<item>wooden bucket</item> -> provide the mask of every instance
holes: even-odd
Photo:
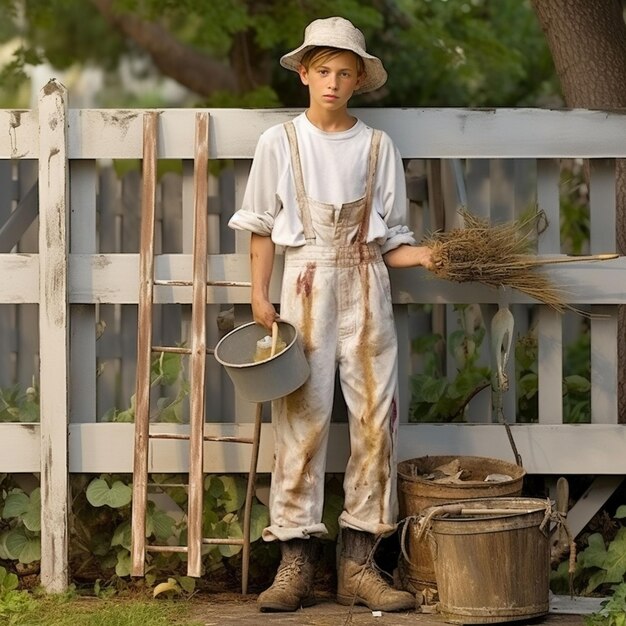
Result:
[[[548,501],[534,498],[491,498],[454,503],[463,505],[463,510],[506,509],[508,514],[465,513],[446,517],[433,516],[425,533],[432,552],[439,592],[439,610],[447,622],[466,624],[478,624],[530,619],[547,614],[549,610],[549,586],[550,564],[549,525],[546,521]],[[423,511],[426,517],[436,506]]]
[[[439,504],[461,500],[521,495],[525,472],[523,468],[512,463],[497,459],[473,456],[426,456],[401,462],[398,466],[398,492],[400,519],[411,516],[418,516],[425,509]],[[407,544],[404,546],[410,561],[400,560],[400,575],[405,588],[413,593],[430,589],[436,591],[437,586],[434,568],[430,552],[425,542],[416,542],[417,528],[414,524],[409,531]],[[512,477],[511,481],[449,484],[438,484],[421,477],[436,468],[456,459],[460,460],[460,466],[469,473],[468,478],[474,481],[483,481],[489,474],[504,474]]]

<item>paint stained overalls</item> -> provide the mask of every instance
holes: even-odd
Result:
[[[364,197],[340,206],[315,201],[306,195],[295,129],[291,122],[285,126],[289,141],[298,202],[306,241],[305,246],[286,249],[281,301],[281,316],[298,328],[311,371],[310,379],[299,390],[273,403],[273,420],[276,446],[270,501],[271,524],[263,533],[265,540],[286,540],[327,533],[322,520],[326,456],[337,366],[349,416],[350,454],[344,479],[345,502],[339,525],[376,534],[393,531],[396,519],[395,446],[397,423],[397,345],[388,274],[378,243],[366,243],[380,141],[380,131],[373,132]]]

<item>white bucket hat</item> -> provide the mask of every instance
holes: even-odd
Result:
[[[305,29],[304,43],[299,47],[281,57],[280,64],[287,69],[298,72],[301,64],[301,60],[305,53],[312,48],[321,46],[337,48],[352,51],[363,59],[365,69],[365,75],[360,86],[354,93],[363,93],[373,91],[382,86],[387,81],[387,74],[380,59],[366,52],[365,39],[363,33],[349,21],[340,17],[313,20]]]

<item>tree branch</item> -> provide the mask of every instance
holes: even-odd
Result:
[[[116,13],[113,8],[113,0],[91,0],[92,3],[111,26],[130,39],[148,54],[162,73],[201,96],[208,96],[217,90],[240,91],[236,76],[229,64],[214,59],[209,56],[181,43],[167,30],[155,22],[144,20],[131,13]]]

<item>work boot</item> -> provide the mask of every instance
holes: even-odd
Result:
[[[292,612],[301,607],[313,606],[316,602],[313,592],[313,585],[317,548],[317,541],[311,537],[310,539],[296,539],[280,543],[282,557],[273,584],[266,590],[260,594],[257,601],[259,610],[263,612],[272,611]]]
[[[397,611],[414,609],[416,605],[416,600],[410,592],[396,590],[385,581],[370,554],[375,544],[375,536],[369,533],[344,528],[342,534],[343,545],[339,561],[338,578],[337,603],[344,605],[366,605],[370,610],[391,611]]]

